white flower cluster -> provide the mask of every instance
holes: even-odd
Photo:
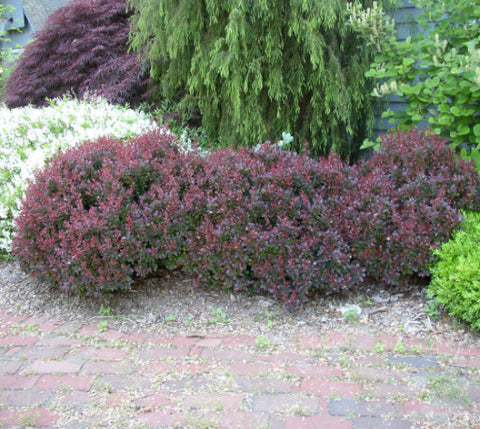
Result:
[[[210,153],[209,149],[202,148],[195,142],[193,142],[191,137],[187,130],[185,129],[180,136],[177,136],[176,144],[179,146],[180,150],[185,153],[196,152],[204,157],[209,155]]]
[[[92,99],[85,101],[66,98],[53,101],[49,107],[41,108],[28,107],[11,110],[0,105],[0,252],[9,253],[11,248],[13,221],[20,209],[21,201],[29,179],[33,179],[34,171],[43,166],[48,159],[57,152],[74,146],[84,141],[109,136],[123,140],[156,128],[156,124],[143,112],[109,104],[103,99]]]
[[[347,2],[347,13],[349,17],[349,23],[353,29],[369,36],[370,41],[376,45],[379,51],[381,51],[381,46],[376,39],[387,34],[395,34],[396,30],[396,24],[394,19],[385,14],[383,8],[379,5],[377,1],[373,1],[372,7],[365,8],[359,1]]]

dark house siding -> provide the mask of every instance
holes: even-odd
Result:
[[[1,19],[0,24],[0,30],[3,29],[6,33],[4,42],[1,45],[1,50],[21,50],[34,37],[34,33],[42,28],[49,15],[59,8],[66,5],[71,0],[0,0],[0,4],[8,6],[8,10]]]
[[[398,40],[404,41],[409,36],[415,34],[418,30],[415,23],[415,17],[419,15],[421,11],[408,0],[402,0],[402,4],[391,14],[395,20]],[[397,96],[391,95],[388,99],[384,99],[385,103],[376,113],[375,129],[374,134],[377,136],[385,132],[396,125],[389,122],[389,118],[383,119],[381,117],[382,112],[389,109],[395,112],[400,111],[405,109],[406,104],[404,100]],[[427,124],[420,124],[421,126]]]
[[[40,30],[44,25],[49,15],[50,15],[56,10],[68,4],[72,0],[23,0],[23,6],[26,14],[32,25],[34,31]]]
[[[1,50],[15,51],[20,49],[28,43],[32,29],[31,25],[24,13],[22,0],[0,0],[0,4],[7,6],[7,10],[1,18],[0,25],[0,31],[5,33],[3,41],[0,44]]]

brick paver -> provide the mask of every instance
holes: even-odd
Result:
[[[41,376],[35,384],[35,388],[43,390],[73,389],[84,391],[89,391],[92,386],[94,379],[93,377],[76,375],[53,375],[47,374]]]
[[[302,392],[322,396],[345,396],[350,397],[359,395],[362,391],[362,385],[358,383],[353,383],[345,381],[316,380],[305,379],[302,384],[301,388]]]
[[[270,426],[268,413],[243,412],[236,412],[224,413],[221,418],[219,428],[222,429],[251,429],[266,428]]]
[[[10,347],[15,346],[20,346],[31,345],[35,344],[38,340],[38,336],[22,336],[19,335],[15,336],[9,336],[1,337],[0,340],[0,346],[6,346]]]
[[[53,412],[43,407],[34,407],[32,408],[26,408],[21,410],[11,409],[0,409],[0,427],[12,427],[16,426],[25,427],[52,427],[55,423],[57,419],[57,415]]]
[[[22,389],[27,389],[33,387],[36,383],[40,377],[38,376],[33,376],[11,375],[6,375],[4,376],[0,376],[0,385],[2,389],[9,389],[13,390]]]
[[[60,324],[44,318],[0,316],[0,427],[80,428],[85,427],[179,427],[298,429],[305,428],[352,429],[372,428],[401,429],[420,427],[450,427],[480,428],[480,351],[473,347],[458,347],[453,344],[416,338],[390,337],[382,333],[364,332],[349,334],[342,332],[326,332],[294,339],[290,344],[276,345],[274,335],[266,347],[258,347],[254,337],[234,334],[188,335],[177,332],[128,332],[112,329],[99,329],[96,324],[84,325],[77,323]]]
[[[285,429],[305,429],[318,428],[341,429],[352,429],[352,422],[347,419],[328,416],[318,416],[298,417],[290,416],[286,418],[285,425]]]

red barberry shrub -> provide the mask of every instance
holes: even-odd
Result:
[[[407,133],[392,132],[382,138],[382,150],[369,159],[352,167],[346,187],[332,216],[346,241],[351,247],[352,255],[365,268],[368,275],[389,285],[406,286],[413,276],[429,276],[428,268],[432,259],[432,249],[447,241],[461,220],[460,212],[464,209],[478,209],[480,205],[480,181],[472,163],[458,160],[442,138],[415,129]]]
[[[46,98],[55,98],[72,91],[81,99],[88,93],[95,93],[113,103],[136,105],[146,100],[148,89],[148,79],[136,54],[128,53],[129,19],[131,13],[126,11],[126,0],[76,0],[54,12],[48,19],[44,28],[37,33],[34,41],[26,46],[7,82],[4,92],[5,102],[10,108],[24,106],[30,104],[38,106],[44,105]]]
[[[191,240],[188,269],[196,276],[198,282],[215,286],[268,293],[292,305],[306,299],[309,294],[323,288],[335,291],[355,287],[367,274],[372,280],[396,287],[406,287],[414,276],[427,276],[433,248],[447,240],[461,220],[460,210],[480,207],[480,181],[473,164],[457,160],[443,139],[414,130],[408,133],[393,133],[383,138],[382,150],[371,158],[349,167],[334,155],[318,161],[284,152],[266,145],[258,151],[248,149],[219,151],[210,156],[205,167],[202,189],[206,190],[207,211],[204,220]]]
[[[325,207],[328,203],[329,185],[337,186],[344,168],[339,159],[333,157],[320,164],[310,158],[283,151],[268,145],[263,145],[260,149],[220,150],[212,154],[206,163],[204,176],[207,206],[203,221],[193,236],[189,247],[188,270],[195,275],[198,283],[259,293],[266,293],[283,300],[288,307],[303,302],[313,292],[323,289],[338,291],[356,286],[363,278],[363,270],[351,258],[349,249],[334,225],[330,224]]]
[[[471,162],[458,161],[442,139],[417,131],[393,134],[383,138],[383,151],[351,167],[334,155],[318,161],[264,144],[258,149],[224,149],[213,152],[203,158],[194,152],[186,154],[176,146],[174,136],[162,129],[123,143],[106,138],[66,151],[39,172],[27,191],[12,247],[24,269],[55,283],[65,290],[94,295],[129,287],[134,277],[148,275],[159,267],[181,267],[196,278],[197,284],[272,295],[290,307],[306,300],[313,293],[321,290],[336,291],[350,289],[361,283],[365,276],[392,286],[406,287],[413,276],[427,276],[433,250],[448,239],[461,220],[461,211],[480,208],[480,179]]]
[[[193,155],[184,155],[175,143],[175,137],[163,128],[125,143],[109,138],[104,138],[67,150],[36,175],[35,181],[27,190],[21,213],[17,220],[16,236],[13,245],[13,253],[17,255],[24,270],[56,284],[63,290],[96,296],[119,289],[129,288],[135,276],[145,276],[163,265],[170,267],[176,265],[185,251],[186,233],[193,228],[188,224],[192,210],[204,205],[197,202],[203,193],[188,184],[197,165]]]
[[[436,198],[441,190],[445,190],[445,198],[455,209],[465,209],[480,210],[480,198],[479,177],[470,161],[461,160],[456,157],[444,138],[429,132],[423,132],[415,128],[407,132],[393,132],[382,137],[382,150],[375,154],[374,158],[365,164],[366,169],[388,171],[390,179],[396,188],[407,197],[412,193],[415,198],[430,199]]]

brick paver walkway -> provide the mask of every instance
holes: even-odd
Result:
[[[467,349],[450,344],[412,339],[391,338],[368,330],[349,335],[339,332],[298,338],[290,344],[277,345],[265,335],[260,338],[237,335],[195,336],[142,332],[121,332],[102,325],[55,324],[47,320],[24,316],[0,316],[0,427],[64,427],[68,428],[119,427],[266,428],[279,429],[324,428],[329,429],[443,427],[480,428],[480,349]]]

